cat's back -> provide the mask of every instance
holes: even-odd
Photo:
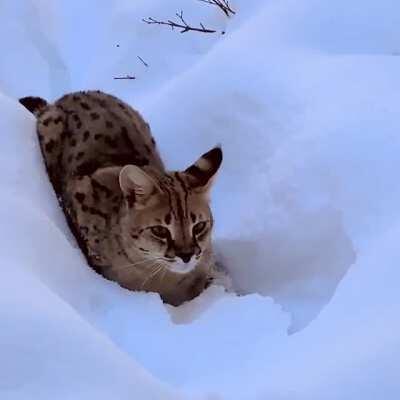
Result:
[[[54,140],[54,147],[58,146],[58,167],[67,175],[89,175],[99,168],[110,166],[122,166],[128,164],[134,164],[140,166],[150,165],[158,169],[163,169],[163,165],[159,155],[148,125],[137,111],[116,97],[99,91],[87,91],[67,94],[48,107],[38,119],[39,134],[44,138],[52,136]]]

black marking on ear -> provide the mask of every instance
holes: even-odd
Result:
[[[171,214],[172,213],[168,213],[165,217],[164,220],[167,225],[168,225],[170,224],[172,219]]]
[[[190,214],[191,219],[193,224],[195,223],[197,219],[196,215],[192,212]]]
[[[29,96],[28,97],[24,97],[19,99],[19,102],[27,109],[32,113],[35,114],[39,113],[40,111],[46,107],[47,107],[48,103],[43,99],[39,97],[35,97]]]
[[[205,186],[220,167],[223,158],[222,151],[219,147],[217,147],[202,155],[199,161],[202,159],[208,160],[209,168],[205,169],[200,168],[196,163],[191,166],[185,170],[185,173],[191,175],[195,178],[196,182],[195,186]]]

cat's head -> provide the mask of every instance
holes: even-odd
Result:
[[[126,202],[123,223],[123,229],[127,254],[133,251],[136,255],[140,252],[144,259],[154,260],[153,264],[162,266],[173,272],[180,273],[187,273],[193,270],[204,255],[210,251],[211,232],[213,225],[213,219],[209,205],[209,193],[215,177],[222,161],[222,150],[218,146],[203,155],[192,165],[183,171],[169,172],[161,174],[148,168],[144,169],[131,165],[126,166],[120,171],[119,182]]]

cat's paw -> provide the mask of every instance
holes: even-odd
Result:
[[[211,272],[210,283],[214,285],[221,286],[228,292],[234,292],[233,281],[227,270],[220,264],[216,263],[213,267]]]

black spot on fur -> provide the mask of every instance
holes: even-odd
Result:
[[[102,192],[106,195],[106,198],[110,198],[112,195],[112,191],[107,187],[103,185],[94,179],[92,179],[92,185],[94,190],[98,190]]]
[[[72,137],[72,131],[68,129],[65,129],[62,134],[64,138],[66,137],[70,137],[68,138]]]
[[[93,174],[97,169],[98,169],[99,165],[98,163],[92,160],[84,162],[78,166],[77,167],[75,171],[75,175],[83,177],[84,176]]]
[[[89,211],[92,215],[96,215],[101,217],[105,219],[107,219],[107,215],[99,210],[92,207],[88,209],[90,210]]]
[[[53,150],[56,144],[57,143],[53,140],[50,140],[47,144],[46,142],[45,149],[47,153],[51,153]]]
[[[80,118],[77,114],[73,114],[72,117],[76,123],[76,128],[79,129],[82,127],[82,123]]]
[[[131,191],[126,197],[127,203],[128,201],[128,206],[131,208],[133,208],[135,201],[135,195],[134,191]]]
[[[85,197],[86,197],[84,193],[77,192],[76,194],[75,192],[75,197],[77,201],[81,204],[84,202]]]
[[[70,145],[73,147],[75,147],[77,145],[77,141],[75,139],[71,139],[70,141]]]
[[[53,120],[53,118],[51,117],[46,118],[45,120],[43,120],[42,124],[43,122],[43,125],[47,127]]]
[[[90,132],[87,130],[86,130],[83,135],[83,141],[85,142],[89,139],[90,135]]]
[[[103,134],[95,134],[94,138],[96,141],[102,138],[103,136]]]
[[[94,112],[91,112],[93,113],[90,113],[90,116],[92,120],[97,120],[101,117],[100,116],[98,113]]]
[[[54,120],[55,125],[56,124],[58,124],[62,122],[62,118],[60,116],[58,117]]]
[[[114,126],[112,122],[107,120],[105,123],[107,128],[113,128],[113,126]]]
[[[78,152],[77,157],[76,155],[76,160],[79,161],[83,157],[85,153],[83,152]]]
[[[83,109],[87,110],[91,110],[90,106],[85,102],[81,102],[80,104]]]
[[[118,142],[117,140],[110,137],[111,136],[106,136],[104,140],[106,145],[107,145],[111,148],[116,149],[118,146]]]

